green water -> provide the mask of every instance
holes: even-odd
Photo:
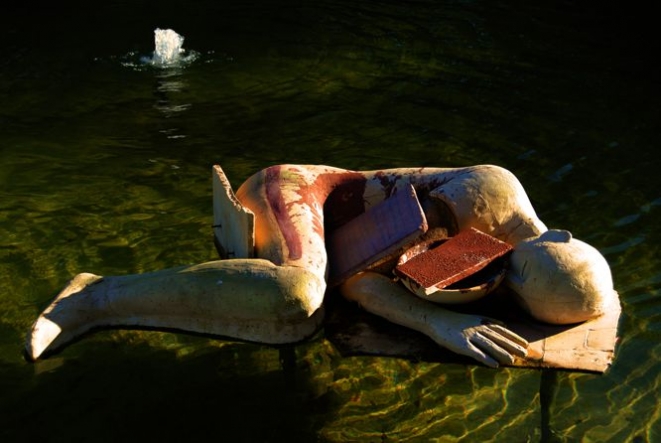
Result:
[[[656,49],[644,10],[619,10],[607,3],[598,9],[568,2],[478,1],[255,1],[76,2],[29,4],[0,18],[0,442],[17,441],[298,441],[661,442],[661,373],[661,276],[659,255],[661,207],[658,140],[659,116],[659,71],[652,68]],[[72,275],[84,271],[107,275],[141,272],[216,258],[211,235],[211,164],[221,164],[235,186],[261,168],[278,163],[321,163],[353,169],[411,166],[457,166],[491,162],[512,170],[521,180],[542,219],[551,227],[565,228],[600,249],[610,263],[624,309],[616,362],[605,375],[502,369],[368,357],[342,357],[323,336],[286,350],[163,332],[105,331],[89,336],[47,360],[32,365],[22,359],[23,338],[35,317]],[[183,46],[199,56],[186,68],[162,70],[140,64],[140,57],[151,55],[153,28],[173,28],[186,38]]]

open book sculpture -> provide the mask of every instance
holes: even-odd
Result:
[[[514,175],[500,167],[485,165],[457,169],[413,168],[360,172],[315,165],[284,165],[270,167],[253,175],[234,193],[220,166],[213,167],[214,237],[222,260],[140,274],[106,277],[85,273],[77,275],[39,316],[27,336],[26,353],[31,360],[62,347],[88,331],[103,327],[151,327],[203,333],[269,344],[295,343],[314,334],[324,321],[324,296],[338,292],[366,310],[394,323],[422,333],[443,348],[493,367],[499,364],[532,367],[552,367],[603,372],[613,359],[620,308],[608,264],[595,248],[573,238],[568,231],[550,230],[538,219],[523,188]],[[410,291],[393,271],[415,250],[440,262],[454,259],[433,246],[470,233],[491,236],[485,251],[471,251],[480,257],[460,257],[460,262],[475,263],[488,274],[462,286],[462,279],[450,285],[438,284],[448,276],[432,270],[434,281],[417,293]],[[522,306],[517,318],[506,317],[507,325],[495,318],[499,312],[467,312],[466,305],[442,305],[445,296],[460,304],[462,294],[483,300],[502,280],[513,297],[505,297],[501,303]],[[423,282],[425,270],[409,263],[408,271]]]

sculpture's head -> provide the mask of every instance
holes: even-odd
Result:
[[[517,293],[519,304],[538,320],[555,324],[569,324],[585,321],[603,314],[617,299],[617,294],[614,289],[610,269],[604,257],[593,247],[579,240],[572,238],[571,232],[558,230],[549,230],[538,236],[523,241],[516,245],[511,257],[511,266],[507,277],[508,285]]]

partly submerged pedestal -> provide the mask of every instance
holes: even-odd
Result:
[[[528,359],[515,361],[515,366],[570,369],[597,372],[604,372],[612,363],[617,342],[618,325],[621,311],[621,307],[618,303],[611,311],[597,318],[577,325],[563,326],[547,325],[531,321],[508,321],[508,328],[530,341]]]
[[[511,366],[527,368],[548,368],[603,373],[611,366],[614,357],[617,341],[618,326],[621,310],[619,303],[605,315],[583,323],[572,325],[549,325],[536,321],[516,305],[507,289],[501,287],[497,291],[478,301],[462,305],[453,305],[452,308],[462,312],[488,316],[504,321],[509,329],[529,341],[528,358],[516,358]],[[447,363],[476,364],[474,360],[442,348],[423,334],[391,323],[361,310],[348,302],[336,300],[331,309],[327,309],[328,317],[326,322],[325,335],[344,356],[368,355],[391,356],[426,361],[435,361]]]

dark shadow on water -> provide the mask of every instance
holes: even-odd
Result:
[[[4,387],[0,407],[0,441],[97,442],[167,441],[306,442],[315,441],[316,432],[308,418],[316,407],[307,400],[304,387],[298,389],[294,378],[286,378],[282,369],[264,370],[250,368],[244,360],[252,357],[243,344],[230,344],[220,348],[209,348],[181,358],[169,351],[158,351],[146,345],[128,345],[120,347],[102,343],[86,349],[71,360],[58,357],[35,364],[7,365],[2,369]]]

